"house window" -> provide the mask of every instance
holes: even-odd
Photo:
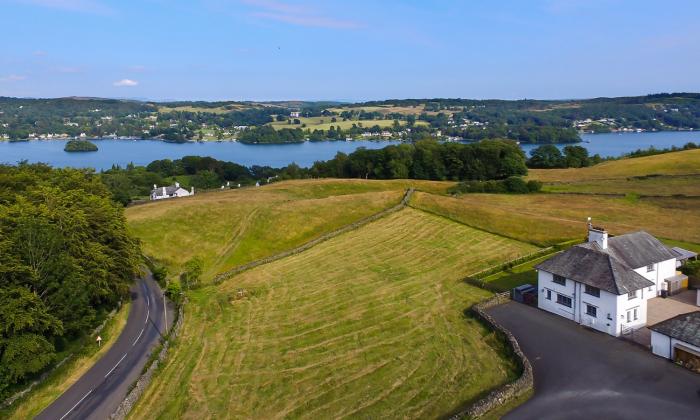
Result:
[[[633,318],[634,320],[638,320],[638,310],[639,309],[635,308],[633,310]]]
[[[631,318],[632,313],[629,309],[626,313],[626,319],[628,323],[631,322],[632,318],[632,316]]]
[[[596,297],[600,297],[600,289],[597,288],[592,286],[586,285],[585,286],[585,293]]]
[[[637,291],[633,291],[628,293],[628,300],[632,300],[636,298],[637,296]]]
[[[571,308],[572,306],[572,299],[569,297],[559,294],[557,294],[557,303],[564,306]]]
[[[647,272],[651,272],[654,271],[654,264],[649,264],[651,265],[647,265],[646,270]]]
[[[562,285],[566,285],[566,281],[565,277],[558,275],[554,274],[553,277],[553,282]]]
[[[594,306],[586,304],[586,314],[593,317],[597,317],[597,308]]]
[[[546,297],[547,300],[551,300],[551,290],[547,290]]]
[[[609,312],[607,315],[607,319],[609,320],[613,320],[612,316]]]

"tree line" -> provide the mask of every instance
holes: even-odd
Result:
[[[56,353],[62,351],[68,343],[89,333],[128,293],[129,286],[138,273],[141,255],[138,241],[129,235],[121,206],[111,201],[111,193],[92,170],[54,169],[45,165],[22,163],[16,166],[0,166],[0,397],[6,397],[16,386],[45,369],[55,361]]]

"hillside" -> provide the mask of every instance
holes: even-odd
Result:
[[[142,240],[147,253],[165,262],[174,281],[184,261],[193,256],[201,257],[205,266],[204,287],[189,291],[185,325],[169,359],[135,409],[134,417],[284,416],[311,418],[331,412],[340,417],[420,417],[447,414],[516,376],[518,371],[503,348],[503,343],[463,311],[490,293],[461,281],[465,277],[553,244],[584,239],[587,216],[614,234],[643,229],[673,243],[693,248],[700,244],[700,216],[696,197],[642,197],[623,192],[619,195],[546,193],[521,195],[469,194],[452,197],[445,193],[453,182],[348,180],[344,179],[285,181],[259,188],[203,194],[192,198],[132,207],[126,211],[131,227]],[[654,171],[662,181],[695,170],[696,150],[611,162],[592,168],[557,171],[534,171],[530,175],[551,184],[579,179],[600,187],[609,182],[606,172],[620,180]],[[302,252],[261,265],[211,284],[216,273],[289,249],[395,205],[409,185],[418,189],[408,207],[318,244]],[[531,262],[514,272],[504,272],[488,278],[504,289],[532,279]]]
[[[321,244],[308,251],[240,274],[216,287],[208,287],[191,293],[187,321],[169,362],[157,377],[133,413],[133,417],[275,417],[316,418],[320,416],[378,418],[389,416],[415,418],[445,414],[515,376],[515,368],[503,354],[498,339],[472,318],[464,318],[463,311],[489,293],[461,282],[463,276],[538,249],[533,246],[483,232],[409,208]]]
[[[545,182],[545,191],[556,192],[567,192],[617,194],[660,195],[664,196],[673,195],[700,196],[700,150],[696,149],[650,156],[609,161],[588,168],[570,169],[530,169],[529,178]]]
[[[314,140],[380,138],[385,129],[392,134],[386,138],[414,140],[430,137],[478,140],[496,138],[507,138],[526,143],[569,143],[578,141],[580,132],[595,132],[700,129],[700,93],[673,93],[631,97],[572,100],[481,100],[440,98],[392,100],[357,103],[286,101],[271,102],[229,101],[208,102],[204,101],[152,102],[90,98],[27,99],[0,97],[0,138],[14,139],[37,138],[71,138],[84,133],[89,137],[106,137],[155,138],[173,141],[237,139],[249,130],[271,127],[281,131],[287,128],[304,128],[302,137]],[[275,141],[284,142],[285,135]]]

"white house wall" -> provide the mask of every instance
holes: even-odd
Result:
[[[656,286],[653,288],[652,292],[655,296],[659,295],[662,288],[661,284],[668,278],[674,276],[676,273],[676,259],[670,259],[653,265],[655,270],[648,272],[646,266],[635,269],[634,271],[646,278],[654,282]]]
[[[560,285],[553,282],[553,274],[539,269],[538,274],[538,307],[542,309],[567,318],[573,320],[574,316],[573,308],[566,307],[557,303],[557,292],[571,298],[574,302],[574,283],[571,279],[566,279],[566,285]],[[547,300],[547,290],[551,290],[551,300]]]
[[[684,342],[678,340],[657,332],[653,331],[651,333],[651,340],[652,352],[657,355],[668,359],[672,359],[674,354],[673,350],[677,344],[688,348],[700,353],[700,347]]]
[[[566,285],[554,283],[552,274],[539,269],[538,274],[538,307],[549,312],[562,316],[578,323],[614,336],[619,336],[622,332],[624,327],[635,329],[645,326],[647,317],[647,300],[656,295],[652,292],[638,290],[636,298],[630,300],[627,294],[619,296],[601,289],[599,298],[585,293],[585,285],[566,278]],[[557,293],[572,298],[572,308],[557,303]],[[627,320],[627,310],[632,310],[637,307],[637,320],[632,319],[628,324]],[[596,317],[591,316],[586,313],[586,305],[591,305],[597,308]],[[551,291],[551,299],[547,299],[547,291]]]

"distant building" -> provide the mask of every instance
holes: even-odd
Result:
[[[176,182],[173,186],[168,186],[158,187],[155,183],[151,192],[151,200],[159,200],[164,199],[184,197],[191,196],[195,194],[193,186],[190,191],[188,191],[180,186],[180,184]]]
[[[294,111],[290,112],[290,117],[293,118],[299,118],[301,115],[302,114],[298,111]]]

